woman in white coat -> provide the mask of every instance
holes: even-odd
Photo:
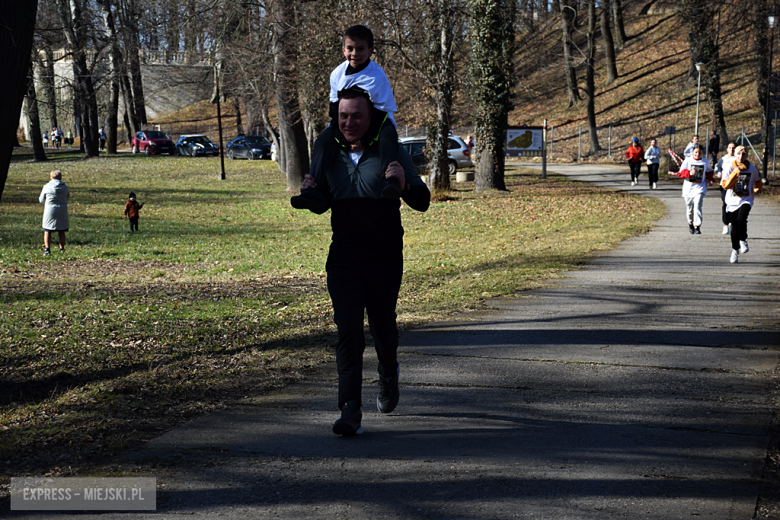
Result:
[[[44,205],[44,212],[42,222],[42,226],[44,230],[44,257],[50,254],[51,233],[57,230],[59,237],[59,243],[60,253],[63,253],[66,241],[66,237],[65,233],[69,228],[69,220],[67,203],[69,196],[69,191],[67,185],[62,182],[61,170],[55,170],[50,173],[50,181],[43,187],[38,201]]]

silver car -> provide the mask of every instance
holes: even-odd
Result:
[[[448,136],[448,158],[449,174],[453,175],[457,172],[458,168],[472,168],[473,164],[470,157],[471,152],[464,140],[457,136]],[[422,137],[404,137],[399,139],[399,141],[411,156],[416,166],[420,167],[424,167],[426,161],[424,156],[426,144],[426,138]]]

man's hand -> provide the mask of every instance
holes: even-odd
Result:
[[[313,177],[309,174],[305,174],[304,179],[301,185],[300,190],[302,192],[307,189],[312,188],[316,188],[317,185]]]
[[[392,177],[398,179],[399,185],[399,189],[403,191],[405,184],[405,172],[403,167],[396,160],[388,165],[386,173],[386,177],[388,178]]]

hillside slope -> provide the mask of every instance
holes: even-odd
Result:
[[[595,104],[601,145],[606,148],[611,125],[613,147],[624,148],[633,135],[641,135],[645,143],[651,137],[658,137],[664,147],[671,145],[669,136],[662,139],[665,127],[676,126],[676,149],[684,146],[692,135],[695,121],[697,85],[695,81],[685,81],[690,60],[686,34],[678,13],[640,14],[648,6],[641,2],[625,2],[624,16],[629,40],[623,50],[618,52],[617,68],[620,76],[615,84],[605,87],[604,53],[599,34],[597,59]],[[587,131],[585,100],[569,109],[562,59],[560,19],[550,19],[539,26],[537,34],[519,47],[517,62],[516,108],[510,115],[510,125],[541,125],[545,117],[554,129],[554,138],[566,138],[573,144],[581,126],[584,135]],[[754,136],[759,132],[760,106],[757,97],[753,62],[749,61],[751,42],[742,26],[745,20],[727,24],[729,31],[721,30],[721,55],[723,100],[729,139],[739,137],[743,126],[756,147]],[[709,107],[702,88],[700,103],[699,132],[703,137],[710,122]],[[580,13],[581,28],[577,38],[578,47],[585,49],[586,13]],[[581,62],[576,72],[584,99],[585,69]],[[723,20],[742,20],[730,12],[722,13]],[[583,134],[583,156],[588,148],[587,139]],[[569,147],[565,150],[576,155],[576,148]]]

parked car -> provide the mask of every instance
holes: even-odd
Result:
[[[173,142],[164,132],[155,130],[138,131],[131,141],[132,153],[144,152],[148,155],[167,153],[173,155],[175,151]]]
[[[463,139],[457,136],[450,136],[448,139],[448,159],[449,173],[452,175],[456,173],[459,168],[469,168],[474,166],[470,158],[470,149]],[[412,158],[415,165],[422,172],[427,165],[427,159],[425,156],[426,138],[422,137],[402,137],[399,141]]]
[[[205,135],[198,134],[196,135],[184,135],[180,136],[175,146],[175,154],[179,156],[188,156],[195,157],[209,155],[215,156],[219,155],[219,147],[214,143]]]
[[[230,159],[242,158],[246,158],[250,160],[257,159],[271,159],[271,143],[263,135],[242,136],[236,138],[227,145],[227,154]]]

